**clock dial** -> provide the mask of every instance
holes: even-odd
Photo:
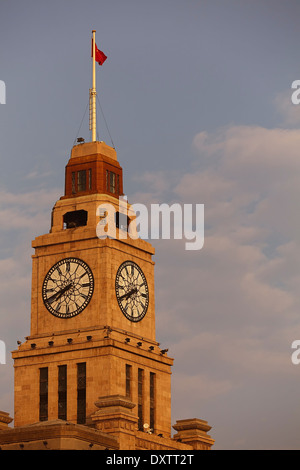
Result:
[[[145,275],[139,266],[133,262],[129,261],[125,261],[119,268],[117,272],[115,284],[116,294],[119,306],[122,312],[130,321],[137,322],[143,319],[148,309],[149,297],[148,287]]]
[[[88,265],[80,259],[74,258],[66,258],[58,262],[50,269],[45,278],[42,289],[42,293],[44,304],[51,314],[61,318],[69,318],[79,314],[86,308],[92,296],[94,287],[94,281],[92,272]]]

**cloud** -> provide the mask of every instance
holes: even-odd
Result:
[[[153,241],[156,248],[156,319],[159,338],[169,346],[170,355],[175,358],[173,380],[176,385],[173,389],[174,403],[182,403],[185,394],[185,412],[190,416],[195,415],[197,404],[193,397],[201,397],[201,408],[212,412],[221,400],[229,404],[232,396],[242,395],[256,387],[259,391],[264,386],[262,398],[268,395],[273,397],[274,407],[278,409],[283,405],[277,399],[289,390],[289,402],[286,406],[287,416],[298,403],[297,393],[293,386],[298,370],[291,363],[291,342],[300,337],[299,298],[300,227],[298,204],[300,197],[300,161],[299,157],[300,131],[296,129],[268,129],[257,126],[229,126],[210,133],[201,131],[194,137],[193,146],[196,157],[192,168],[179,176],[159,173],[159,183],[151,192],[151,181],[155,181],[155,171],[144,180],[148,204],[154,202],[205,203],[205,241],[203,249],[191,254],[184,250],[184,240],[163,240]],[[247,414],[245,402],[236,404],[240,420],[232,432],[237,432]],[[168,191],[163,186],[163,180],[168,181]],[[130,199],[135,202],[138,195],[132,195]],[[218,427],[218,415],[213,426]],[[205,419],[210,418],[204,410]]]
[[[55,188],[51,190],[40,190],[15,194],[4,190],[0,191],[0,259],[11,257],[12,252],[18,261],[26,256],[30,260],[31,240],[38,235],[49,231],[51,222],[51,210],[60,192]]]
[[[272,234],[285,240],[294,239],[299,228],[298,213],[300,161],[299,156],[300,130],[265,129],[258,127],[237,126],[223,129],[210,135],[201,133],[195,137],[194,144],[199,156],[199,170],[184,175],[175,190],[181,198],[195,201],[200,198],[206,205],[206,218],[208,225],[213,221],[215,229],[221,229],[235,237],[240,235],[244,236],[246,229],[248,234],[257,235],[268,237]]]

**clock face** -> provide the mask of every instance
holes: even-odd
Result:
[[[56,263],[48,272],[43,282],[42,293],[44,304],[51,314],[61,318],[69,318],[79,314],[86,308],[92,296],[94,287],[94,281],[92,272],[88,265],[80,259],[74,258],[66,258]]]
[[[145,315],[147,311],[149,302],[149,296],[148,287],[145,275],[139,266],[133,262],[129,261],[125,261],[119,268],[117,272],[115,284],[116,294],[119,306],[122,312],[130,321],[137,322],[141,320]]]

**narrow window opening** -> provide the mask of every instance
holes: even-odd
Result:
[[[106,170],[106,191],[109,191],[109,172],[110,171]]]
[[[106,191],[111,193],[119,195],[120,193],[120,175],[108,170],[106,170],[105,181],[106,187]]]
[[[46,367],[40,369],[39,400],[39,420],[42,421],[47,421],[48,419],[48,368]]]
[[[130,399],[131,399],[131,382],[132,366],[126,364],[126,397]]]
[[[150,427],[154,432],[155,424],[155,373],[150,372]]]
[[[85,191],[86,189],[86,170],[79,170],[77,174],[78,182],[77,180],[78,186],[78,192]]]
[[[92,169],[89,169],[88,172],[88,189],[91,190],[92,188]]]
[[[116,177],[115,173],[111,172],[110,173],[110,192],[114,194],[116,189]]]
[[[143,379],[144,373],[143,369],[138,369],[138,430],[143,431],[144,418],[143,417]]]
[[[64,420],[68,419],[67,418],[67,366],[65,365],[60,365],[62,366],[58,366],[58,418]]]
[[[78,363],[77,366],[77,423],[80,424],[85,424],[86,420],[86,363]]]

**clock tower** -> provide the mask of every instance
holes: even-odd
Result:
[[[39,424],[39,434],[43,424],[66,422],[80,428],[93,429],[102,440],[99,448],[142,449],[175,449],[210,448],[214,441],[206,434],[210,427],[202,420],[180,420],[174,427],[179,432],[171,439],[171,368],[173,360],[155,339],[154,249],[151,244],[137,237],[134,228],[135,215],[123,194],[122,169],[117,160],[116,150],[104,143],[96,141],[73,146],[65,172],[65,193],[53,206],[50,232],[33,240],[32,273],[31,333],[13,354],[15,374],[15,429],[32,430]],[[108,436],[115,439],[114,445],[102,442]]]
[[[102,449],[143,450],[147,449],[172,450],[210,449],[214,441],[207,433],[210,428],[205,420],[195,419],[180,420],[173,426],[177,433],[171,437],[171,370],[173,360],[157,341],[155,328],[154,247],[138,237],[135,225],[135,215],[123,192],[123,173],[114,148],[93,138],[92,142],[80,142],[73,147],[65,169],[65,192],[52,208],[50,232],[33,239],[31,309],[31,332],[12,354],[14,361],[15,380],[14,391],[14,429],[7,427],[10,420],[6,413],[0,411],[0,444],[2,449],[26,448],[31,449]],[[95,97],[94,86],[90,91],[93,105]]]
[[[128,231],[135,221],[123,192],[122,169],[118,163],[115,150],[102,142],[91,142],[74,145],[65,173],[65,194],[54,204],[50,233],[38,237],[31,243],[34,249],[32,273],[31,332],[26,341],[13,354],[15,362],[15,426],[21,426],[44,420],[52,420],[61,417],[75,423],[92,424],[95,419],[95,403],[100,397],[125,396],[136,405],[134,415],[141,430],[146,422],[158,434],[170,437],[170,382],[172,359],[162,352],[155,336],[155,320],[153,247],[146,241],[130,236]],[[115,239],[109,235],[109,227],[114,223]],[[98,237],[99,227],[103,227],[103,235]]]

